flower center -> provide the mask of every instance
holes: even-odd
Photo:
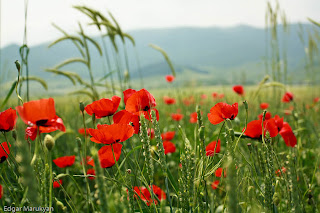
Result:
[[[7,158],[4,156],[2,156],[0,160],[0,163],[3,163]]]
[[[46,124],[48,120],[46,119],[42,120],[40,120],[36,121],[36,125],[39,126],[45,126],[45,124]]]

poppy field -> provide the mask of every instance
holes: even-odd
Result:
[[[286,73],[277,66],[277,59],[272,58],[271,64],[274,70],[255,85],[228,85],[191,88],[175,85],[179,77],[167,53],[155,44],[150,46],[162,54],[171,72],[161,78],[165,83],[165,89],[145,88],[132,83],[129,71],[119,69],[126,66],[125,62],[114,71],[98,79],[92,68],[88,42],[105,55],[99,44],[85,34],[80,24],[80,35],[72,36],[58,28],[65,35],[50,45],[67,40],[72,41],[78,49],[82,58],[73,58],[45,71],[60,75],[78,84],[72,94],[34,96],[28,85],[35,81],[42,83],[40,78],[24,75],[28,67],[28,58],[24,55],[21,61],[14,59],[17,77],[13,84],[4,97],[0,97],[0,211],[21,212],[25,211],[44,212],[166,212],[174,213],[200,212],[320,212],[320,164],[319,160],[320,128],[320,92],[318,84],[291,85],[286,82]],[[113,45],[115,56],[120,45],[115,41],[115,37],[133,42],[134,38],[123,32],[113,16],[107,17],[95,10],[85,7],[75,7],[93,20],[93,25],[108,32],[108,37]],[[77,73],[65,72],[61,68],[67,64],[84,63],[89,79],[81,78]],[[317,79],[317,73],[315,69],[313,74]],[[27,46],[23,46],[22,51],[26,50]]]

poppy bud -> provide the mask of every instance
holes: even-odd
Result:
[[[18,71],[19,73],[20,71],[20,64],[18,60],[17,60],[14,62]]]
[[[82,142],[80,138],[78,137],[76,137],[76,141],[79,147],[80,150],[81,148],[81,142]]]
[[[16,142],[17,137],[17,133],[16,130],[12,130],[12,136]]]
[[[276,206],[280,203],[281,200],[279,195],[276,191],[276,193],[274,193],[273,197],[273,201]]]
[[[56,205],[64,211],[68,208],[66,207],[65,207],[63,203],[55,198],[56,204]]]
[[[84,103],[82,102],[79,103],[79,104],[81,112],[83,112],[85,109]]]
[[[132,170],[131,172],[131,169],[127,169],[127,173],[130,174],[131,174]]]
[[[248,110],[248,104],[246,100],[244,100],[243,103],[245,107],[246,110]]]
[[[44,139],[44,143],[47,149],[50,151],[52,150],[55,144],[55,140],[54,139],[51,135],[47,134]]]

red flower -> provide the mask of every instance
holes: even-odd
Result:
[[[150,127],[147,132],[150,137],[150,139],[154,139],[155,137],[155,133],[153,128],[150,129]]]
[[[165,154],[172,153],[174,153],[176,150],[176,146],[170,141],[164,141],[163,144],[165,152]]]
[[[192,123],[197,123],[197,112],[194,112],[190,114],[190,118],[189,122]]]
[[[121,154],[122,144],[118,143],[115,143],[111,145],[103,146],[98,152],[99,159],[100,163],[100,166],[103,168],[107,168],[112,167],[115,163],[115,158],[117,162],[118,161],[120,157]],[[90,160],[92,161],[88,162],[89,165],[94,166],[94,160]]]
[[[194,103],[195,101],[194,102],[194,98],[195,97],[191,96],[187,98],[185,98],[184,97],[183,102],[185,106],[188,106]]]
[[[320,97],[316,97],[315,99],[314,97],[313,103],[315,103],[319,102],[320,98]]]
[[[221,177],[223,170],[222,168],[218,168],[215,172],[215,176],[217,177]]]
[[[53,181],[53,188],[59,188],[60,186],[61,184],[62,186],[63,181],[61,180],[60,179],[58,183],[58,181]],[[60,185],[59,183],[60,181]]]
[[[118,112],[113,116],[113,120],[115,124],[130,124],[134,129],[134,134],[138,134],[140,130],[140,122],[139,124],[140,119],[139,116],[133,113],[131,113],[125,110],[122,110]]]
[[[213,141],[206,146],[206,156],[212,156],[216,153],[220,153],[221,146],[221,142],[219,138],[218,143],[216,142],[218,141]]]
[[[10,150],[9,149],[8,144],[7,142],[3,142],[2,144],[1,142],[0,149],[0,163],[2,163],[8,158],[8,154],[10,154]],[[9,146],[11,147],[10,143]]]
[[[81,163],[80,161],[81,166],[83,163],[87,163],[85,164],[89,165],[91,164],[87,164],[92,160],[92,157],[90,156],[86,156],[86,160],[84,157]]]
[[[261,103],[260,106],[261,109],[263,110],[268,108],[269,106],[269,104],[267,103]]]
[[[229,105],[225,103],[221,102],[219,103],[218,103],[213,107],[210,109],[210,113],[208,113],[208,118],[211,123],[215,125],[216,124],[218,124],[226,119],[228,119],[232,120],[237,116],[238,112],[238,103],[234,103],[233,105]]]
[[[218,180],[217,180],[213,181],[213,183],[211,185],[211,186],[213,190],[217,189],[218,186],[220,181]]]
[[[286,171],[287,169],[284,167],[282,167],[280,172],[280,169],[277,170],[275,173],[277,176],[281,176],[282,173],[286,173]],[[283,172],[281,173],[281,172]]]
[[[123,90],[124,97],[124,101],[125,105],[126,105],[128,98],[133,94],[137,92],[136,90],[132,89],[128,89],[124,91]]]
[[[145,201],[148,206],[152,203],[153,203],[150,192],[149,191],[146,187],[134,187],[135,195],[136,198],[140,197],[139,198],[144,201]],[[164,191],[159,187],[155,185],[152,185],[152,187],[153,193],[157,196],[160,201],[166,199],[166,195]],[[155,198],[154,202],[157,206],[158,202]],[[151,189],[151,186],[150,187]]]
[[[287,103],[292,101],[293,99],[293,94],[290,92],[286,92],[283,97],[282,99],[282,103],[283,102]]]
[[[224,98],[224,94],[222,92],[219,96],[220,99]]]
[[[91,176],[87,177],[91,180],[94,180],[95,178],[96,177],[92,177],[95,176],[95,170],[93,169],[88,169],[87,171],[87,175],[93,175],[93,176]]]
[[[2,198],[3,194],[3,188],[1,184],[0,185],[0,200]]]
[[[290,126],[287,122],[283,122],[283,125],[280,131],[279,132],[280,136],[281,135],[285,142],[287,146],[291,147],[295,147],[296,143],[297,145],[297,140]]]
[[[281,118],[277,115],[276,114],[274,118],[275,122],[275,123],[278,129],[279,132],[283,126],[283,118]]]
[[[169,141],[173,139],[175,135],[175,131],[169,131],[171,132],[166,132],[161,134],[162,140],[167,141]]]
[[[85,107],[85,111],[90,115],[91,115],[94,113],[97,119],[104,117],[113,115],[117,110],[120,103],[121,98],[117,96],[113,96],[111,100],[110,99],[106,99],[104,98],[93,102]]]
[[[201,97],[201,99],[206,99],[207,97],[207,95],[206,94],[202,94]]]
[[[171,83],[172,82],[176,79],[175,78],[173,75],[166,75],[165,77],[167,82]]]
[[[170,105],[177,103],[175,102],[177,101],[173,98],[167,97],[169,96],[164,96],[163,99],[165,103],[165,104]]]
[[[269,112],[267,112],[266,111],[265,120],[269,120],[272,116],[273,115]],[[263,118],[263,113],[262,113],[258,115],[259,120],[262,120]]]
[[[243,94],[244,96],[244,89],[242,85],[237,85],[233,86],[233,91],[242,96]]]
[[[178,121],[182,120],[184,116],[182,114],[178,113],[172,113],[171,116],[173,120]]]
[[[213,92],[212,95],[212,96],[215,100],[218,96],[218,93],[217,92]]]
[[[252,138],[260,138],[260,137],[262,134],[262,120],[254,120],[250,122],[249,122],[247,126],[247,128],[244,134]],[[270,132],[270,137],[276,137],[278,133],[278,128],[276,124],[275,119],[272,118],[268,120],[265,120],[263,124],[264,128],[264,136],[268,130],[269,134]]]
[[[140,89],[142,90],[132,93],[132,90],[130,90],[131,95],[129,97],[127,90],[123,92],[127,99],[126,100],[126,105],[125,109],[129,112],[134,113],[142,111],[146,111],[146,112],[150,111],[150,109],[155,107],[156,105],[155,99],[152,94],[151,94],[145,89]]]
[[[10,108],[2,112],[0,112],[0,132],[6,132],[11,131],[14,127],[16,123],[17,118],[16,111],[16,110]]]
[[[86,128],[86,133],[84,128],[79,128],[78,131],[78,133],[84,136],[85,136],[85,132],[87,137],[88,136],[89,136],[88,132],[89,128]]]
[[[73,165],[75,161],[75,157],[74,155],[72,156],[66,156],[55,159],[53,161],[58,167],[62,168],[69,167]]]
[[[288,109],[284,110],[285,115],[291,115],[294,108],[294,106],[290,106]]]
[[[39,126],[39,133],[47,133],[52,132],[58,130],[65,131],[65,127],[63,123],[62,119],[57,116],[54,105],[54,99],[50,98],[48,99],[42,99],[34,101],[27,102],[22,105],[24,106],[17,106],[16,108],[21,118],[27,125],[31,126],[26,129],[26,137],[30,137],[33,141],[37,135],[37,130]]]
[[[88,131],[91,136],[90,140],[96,143],[109,144],[117,143],[125,141],[131,137],[132,137],[134,132],[134,128],[131,125],[127,124],[119,124],[105,125],[107,124],[102,125],[98,124],[96,129],[91,129],[91,127]]]

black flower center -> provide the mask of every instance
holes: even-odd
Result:
[[[147,111],[151,108],[148,106],[144,106],[146,107],[142,110],[145,111]]]
[[[231,115],[230,120],[233,120],[234,119],[234,115]]]
[[[40,120],[36,121],[36,125],[39,126],[45,126],[45,124],[46,124],[48,120],[46,119],[42,120]]]
[[[3,163],[7,158],[4,156],[2,156],[0,160],[0,163]]]

